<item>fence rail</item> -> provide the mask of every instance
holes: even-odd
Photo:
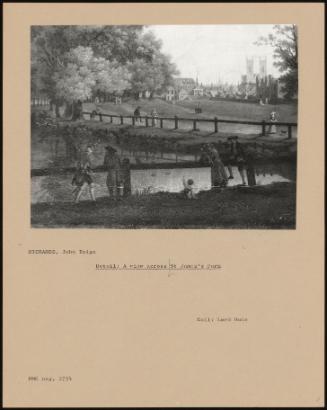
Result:
[[[192,123],[192,127],[193,131],[197,131],[197,123],[200,122],[212,123],[214,127],[214,132],[218,134],[219,128],[219,123],[253,125],[261,127],[261,135],[265,137],[266,133],[267,127],[276,126],[282,126],[287,127],[288,131],[288,139],[292,139],[292,127],[297,127],[297,123],[289,122],[273,122],[262,120],[264,121],[249,121],[235,120],[219,119],[218,117],[210,118],[188,118],[175,116],[173,117],[160,117],[146,116],[123,115],[109,114],[101,113],[93,111],[94,112],[82,112],[83,115],[89,115],[91,120],[92,119],[97,116],[102,123],[104,117],[110,118],[110,123],[113,123],[113,118],[120,118],[120,124],[123,125],[124,123],[124,119],[131,119],[133,127],[135,125],[137,120],[145,119],[145,126],[150,128],[150,121],[153,127],[155,121],[159,121],[160,128],[164,128],[163,121],[169,121],[174,123],[174,129],[179,129],[179,121],[188,121]]]

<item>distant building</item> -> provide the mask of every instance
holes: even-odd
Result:
[[[193,95],[193,91],[197,86],[197,85],[194,79],[190,78],[175,78],[174,80],[174,84],[171,86],[166,87],[165,91],[163,92],[162,96],[166,101],[170,101],[183,100],[190,96],[191,95]]]
[[[203,97],[204,95],[204,89],[200,87],[197,87],[193,89],[192,92],[195,97]]]
[[[267,59],[266,57],[263,57],[259,58],[259,77],[261,78],[265,78],[267,75]]]
[[[277,99],[278,99],[281,92],[278,92],[278,81],[271,76],[267,74],[267,57],[260,57],[256,58],[252,57],[246,59],[246,74],[241,76],[241,82],[238,87],[237,94],[238,95],[245,99],[251,98],[255,98],[264,102],[268,103]]]
[[[168,86],[163,95],[164,99],[167,101],[172,101],[176,98],[176,94],[175,89],[173,86]]]
[[[255,83],[257,78],[262,79],[260,78],[265,78],[267,75],[267,59],[264,55],[264,57],[254,57],[246,58],[246,74],[241,77],[242,82],[251,83]]]
[[[195,80],[191,78],[175,78],[174,82],[174,86],[176,90],[180,90],[182,89],[188,92],[189,93],[191,93],[194,88],[196,88],[197,85]]]
[[[246,82],[251,83],[252,83],[255,81],[254,70],[254,59],[252,58],[247,58],[246,61]]]

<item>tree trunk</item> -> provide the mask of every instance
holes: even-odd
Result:
[[[72,116],[73,112],[73,104],[69,103],[66,103],[65,106],[65,110],[64,115],[66,118],[70,118]]]
[[[60,118],[61,114],[60,116],[60,109],[59,111],[60,105],[56,100],[55,105],[55,114],[56,118]]]
[[[82,104],[83,103],[74,101],[72,105],[72,116],[71,120],[74,121],[81,119],[82,119]]]
[[[50,110],[54,115],[56,118],[60,118],[61,116],[60,109],[61,105],[61,101],[58,99],[53,98],[50,102]]]

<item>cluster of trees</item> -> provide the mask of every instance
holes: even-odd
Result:
[[[258,45],[270,45],[274,51],[274,64],[279,70],[282,75],[278,78],[283,84],[282,88],[286,98],[292,98],[297,96],[298,88],[298,38],[297,27],[294,25],[275,25],[273,28],[273,32],[266,37],[260,37],[256,43]]]
[[[142,25],[134,26],[32,26],[31,31],[31,79],[32,93],[35,91],[45,93],[56,108],[56,112],[59,117],[59,107],[63,105],[67,107],[66,113],[71,115],[78,102],[91,98],[100,92],[121,96],[125,94],[137,96],[143,91],[157,92],[172,84],[174,75],[178,74],[177,68],[161,50],[162,46],[161,41],[156,38],[152,32],[147,32]]]

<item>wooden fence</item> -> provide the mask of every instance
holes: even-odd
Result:
[[[49,106],[50,104],[50,100],[48,98],[44,97],[35,97],[31,98],[31,106],[35,107],[42,106]]]
[[[145,120],[145,127],[150,127],[159,122],[159,127],[164,129],[164,121],[169,121],[174,123],[174,128],[175,130],[179,129],[179,121],[186,121],[192,123],[192,130],[197,132],[197,123],[213,123],[213,132],[218,133],[219,131],[219,123],[230,124],[234,124],[253,125],[261,127],[261,135],[263,136],[267,135],[267,127],[273,126],[282,126],[287,127],[288,139],[292,139],[292,127],[297,127],[297,123],[285,122],[273,122],[262,120],[264,121],[250,121],[232,120],[220,119],[216,117],[210,119],[202,118],[185,118],[176,116],[172,117],[160,117],[144,116],[122,115],[107,114],[93,111],[94,112],[83,112],[82,115],[89,115],[91,120],[97,117],[101,123],[104,117],[110,118],[110,123],[113,123],[113,118],[118,118],[120,125],[123,125],[125,119],[130,119],[134,127],[139,120]]]

